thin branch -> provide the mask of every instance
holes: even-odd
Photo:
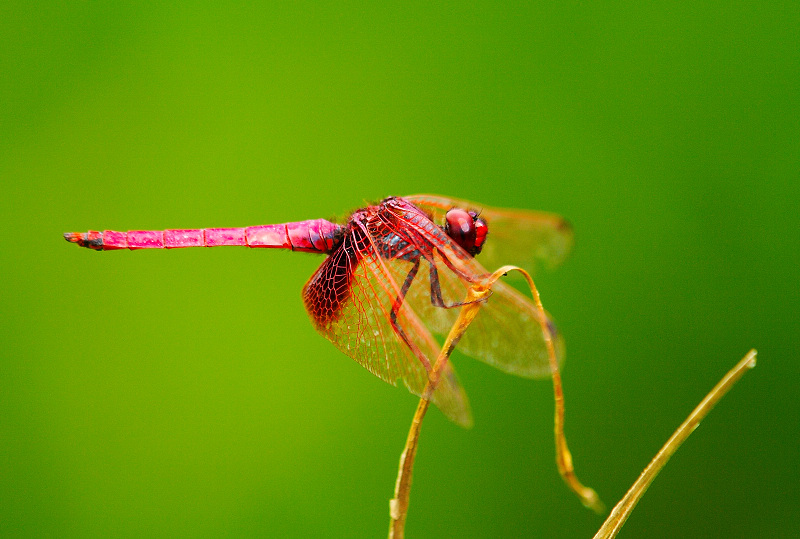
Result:
[[[547,348],[553,383],[555,407],[554,416],[554,432],[556,451],[556,460],[558,471],[567,485],[581,500],[584,506],[591,509],[600,514],[605,511],[605,506],[595,491],[581,483],[575,473],[571,454],[568,448],[564,430],[564,397],[562,383],[551,332],[548,323],[548,319],[542,304],[539,293],[530,274],[524,270],[515,266],[504,266],[492,274],[489,286],[502,275],[512,271],[519,271],[525,278],[529,286],[535,304],[538,311],[538,320]]]
[[[441,373],[457,343],[477,314],[482,302],[489,294],[488,288],[476,286],[469,289],[465,301],[455,322],[429,375],[429,379],[414,416],[404,450],[401,454],[394,496],[390,501],[390,526],[388,538],[393,539],[403,539],[405,523],[408,509],[413,469],[422,422],[429,406],[430,400],[438,384]]]
[[[615,537],[641,498],[657,475],[671,457],[716,404],[750,368],[755,367],[757,351],[753,349],[730,371],[719,382],[679,427],[645,469],[627,493],[614,508],[606,521],[594,537],[594,539],[611,539]]]

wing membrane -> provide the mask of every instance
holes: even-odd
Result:
[[[508,373],[531,378],[542,378],[551,375],[546,344],[540,327],[538,311],[531,300],[507,284],[497,281],[492,288],[493,292],[459,342],[456,348],[462,352]],[[448,306],[463,300],[469,282],[478,283],[488,276],[486,269],[454,242],[436,226],[428,226],[430,222],[419,225],[415,216],[401,214],[396,217],[405,223],[402,228],[417,228],[420,236],[435,246],[428,258],[422,261],[420,270],[406,297],[406,301],[434,333],[445,335],[452,326],[458,314],[458,309],[437,307],[433,304],[431,296],[431,265],[435,268],[444,301]],[[563,362],[564,354],[563,340],[557,332],[555,324],[548,318],[547,323],[553,335],[558,362]]]
[[[421,396],[440,348],[430,331],[445,336],[453,326],[468,287],[485,280],[489,275],[483,266],[454,242],[426,214],[439,221],[451,207],[481,210],[479,206],[466,201],[421,195],[407,199],[391,198],[353,214],[341,244],[326,260],[304,287],[303,296],[308,312],[318,331],[342,351],[380,378],[394,385],[401,379],[412,393]],[[534,302],[503,282],[495,282],[493,292],[456,346],[460,351],[508,373],[526,377],[547,377],[550,373],[547,351]],[[490,237],[485,248],[489,262],[510,263],[530,268],[533,259],[556,265],[565,256],[572,241],[571,231],[562,218],[553,215],[483,208],[482,214],[489,224]],[[466,396],[449,361],[432,399],[443,413],[459,424],[471,425],[471,416]],[[557,334],[555,340],[558,359],[563,359],[563,342]],[[555,327],[548,318],[547,322],[555,334]]]
[[[571,249],[574,237],[571,225],[561,216],[549,213],[495,208],[464,200],[433,195],[413,195],[405,198],[425,211],[431,214],[435,223],[443,224],[445,212],[454,207],[478,211],[488,224],[489,234],[482,252],[477,256],[485,267],[494,268],[509,264],[518,266],[530,271],[535,270],[538,262],[550,267],[555,267],[563,261]]]
[[[492,294],[481,308],[476,317],[459,342],[456,348],[464,354],[484,362],[507,373],[528,378],[547,378],[551,373],[546,345],[540,328],[538,311],[532,301],[514,288],[498,280],[492,288]],[[437,308],[431,302],[429,272],[421,269],[406,297],[407,301],[435,334],[446,335],[458,315],[458,308]],[[462,281],[441,262],[441,257],[437,256],[434,263],[439,267],[439,282],[446,301],[451,298],[463,298],[465,287]],[[565,352],[563,339],[557,331],[554,323],[548,318],[548,323],[552,333],[559,363],[563,362]]]
[[[396,313],[396,324],[409,340],[409,345],[402,341],[391,324],[393,306],[401,289],[402,283],[412,264],[403,260],[384,260],[376,252],[369,237],[359,235],[357,231],[346,236],[344,241],[349,242],[328,258],[311,278],[304,288],[303,294],[306,305],[317,330],[343,352],[384,381],[396,386],[398,378],[414,395],[421,396],[428,380],[428,373],[439,352],[439,346],[409,304],[402,303]],[[432,400],[447,417],[464,427],[473,423],[467,398],[449,361]],[[336,313],[320,313],[319,305],[336,305]]]

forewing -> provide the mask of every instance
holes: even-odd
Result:
[[[559,215],[534,211],[494,208],[469,201],[435,195],[413,195],[404,198],[430,214],[436,224],[444,223],[444,215],[451,207],[477,211],[488,224],[488,236],[482,252],[477,256],[483,266],[494,269],[507,264],[518,266],[532,272],[540,263],[551,268],[561,263],[570,251],[573,243],[573,231],[568,221]]]
[[[396,281],[412,269],[412,263],[402,260],[385,260],[376,254],[373,237],[356,231],[345,236],[344,244],[327,259],[304,287],[303,295],[307,310],[317,330],[343,352],[381,379],[396,386],[398,378],[415,395],[422,396],[428,379],[428,373],[438,354],[439,346],[409,304],[402,303],[396,313],[396,325],[409,338],[410,346],[401,340],[391,323],[392,308],[403,284]],[[470,426],[472,422],[468,401],[452,367],[448,361],[432,400],[447,417],[463,426]]]

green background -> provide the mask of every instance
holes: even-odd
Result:
[[[383,537],[398,459],[417,399],[372,377],[314,332],[301,305],[300,289],[322,258],[286,252],[233,249],[93,253],[64,243],[65,231],[243,226],[339,215],[389,194],[440,193],[493,205],[548,210],[568,216],[577,231],[574,253],[561,269],[536,276],[544,300],[566,337],[567,432],[579,476],[613,505],[695,404],[750,347],[759,348],[759,364],[720,404],[661,473],[621,533],[623,537],[790,537],[800,530],[798,313],[800,265],[800,13],[796,2],[693,2],[638,5],[536,4],[337,4],[148,6],[93,2],[41,4],[5,2],[0,10],[0,195],[2,291],[0,298],[0,536]],[[453,358],[472,401],[476,426],[464,431],[433,410],[423,428],[407,530],[410,537],[591,537],[603,520],[582,507],[561,483],[553,460],[551,384],[510,377],[457,353]]]

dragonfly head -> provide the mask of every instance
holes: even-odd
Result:
[[[480,253],[485,242],[488,232],[488,224],[474,211],[468,211],[457,208],[453,208],[448,211],[445,216],[445,225],[444,229],[447,235],[456,243],[473,257]]]

